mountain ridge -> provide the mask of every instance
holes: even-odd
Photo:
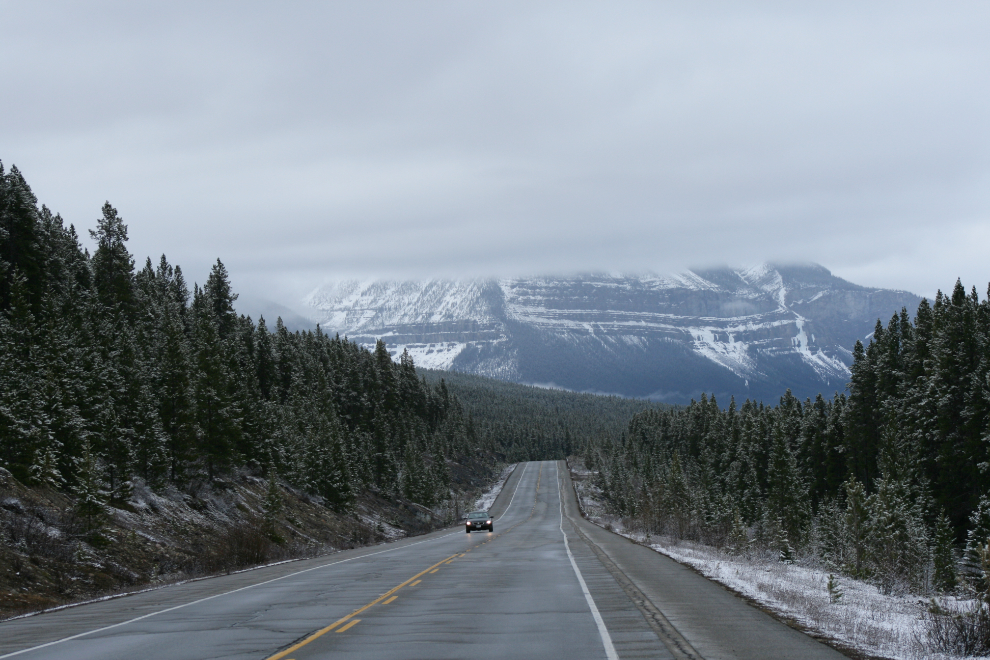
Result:
[[[603,392],[670,402],[685,402],[705,391],[723,397],[774,399],[788,387],[803,397],[845,389],[854,341],[866,337],[880,317],[885,320],[905,306],[913,312],[921,298],[909,292],[866,287],[845,281],[818,264],[763,264],[746,268],[715,267],[670,274],[585,273],[580,275],[503,278],[339,281],[320,286],[303,300],[325,331],[336,332],[365,345],[382,338],[396,358],[407,349],[417,365],[489,376],[514,382],[547,384],[569,390]]]

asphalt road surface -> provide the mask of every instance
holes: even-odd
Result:
[[[466,534],[460,527],[383,545],[168,587],[125,597],[0,623],[0,657],[129,660],[232,658],[259,660],[302,660],[332,657],[379,659],[502,658],[675,658],[760,658],[842,658],[839,653],[750,606],[729,592],[671,560],[588,523],[579,516],[564,463],[534,462],[518,466],[493,507],[495,531]]]

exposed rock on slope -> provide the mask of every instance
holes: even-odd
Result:
[[[328,284],[314,291],[305,301],[324,329],[370,346],[380,336],[396,357],[406,348],[420,367],[462,371],[514,381],[683,403],[707,390],[726,400],[731,395],[775,400],[788,387],[801,397],[844,389],[854,343],[871,333],[878,317],[886,321],[904,306],[913,312],[921,298],[907,292],[861,287],[836,277],[819,265],[781,266],[767,264],[747,269],[716,268],[671,275],[619,275],[607,274],[509,279],[342,282]]]
[[[351,510],[335,512],[322,504],[319,498],[280,484],[282,506],[277,516],[266,520],[265,501],[270,495],[267,482],[244,469],[212,484],[197,480],[180,490],[170,486],[156,493],[136,479],[131,497],[108,508],[98,528],[80,518],[71,497],[56,491],[26,487],[0,467],[0,619],[73,602],[286,559],[316,555],[427,532],[452,523],[457,513],[470,505],[492,478],[491,466],[475,461],[450,466],[461,504],[453,510],[446,505],[434,510],[406,501],[366,491],[359,495]]]

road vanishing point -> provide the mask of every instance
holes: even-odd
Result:
[[[582,520],[565,463],[548,461],[519,464],[493,506],[494,532],[466,533],[459,527],[381,545],[180,584],[0,623],[0,659],[145,660],[192,659],[310,660],[319,658],[408,659],[563,658],[567,660],[628,658],[699,659],[838,659],[844,655],[746,603],[729,591],[657,552]]]

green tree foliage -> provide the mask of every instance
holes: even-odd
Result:
[[[582,448],[588,466],[599,471],[598,484],[614,512],[635,518],[650,531],[737,548],[742,537],[732,512],[736,510],[753,538],[783,557],[814,550],[833,568],[872,581],[885,591],[952,590],[958,582],[956,555],[965,541],[961,576],[974,583],[982,579],[982,556],[990,536],[990,302],[957,282],[950,296],[939,293],[932,305],[923,299],[913,320],[905,309],[884,324],[878,321],[869,344],[856,343],[847,392],[800,402],[787,391],[774,407],[747,400],[738,408],[734,400],[724,409],[705,395],[683,408],[655,408],[633,416],[621,440],[602,436]]]
[[[181,270],[162,257],[156,265],[149,258],[139,271],[127,247],[128,228],[118,211],[107,202],[91,235],[97,246],[91,257],[80,245],[75,229],[38,203],[17,168],[0,169],[0,464],[24,482],[75,493],[83,516],[95,526],[105,506],[126,499],[135,476],[154,488],[196,480],[221,481],[236,469],[267,471],[335,508],[348,508],[361,488],[391,496],[403,494],[427,507],[449,500],[452,462],[477,458],[478,435],[460,402],[446,384],[421,380],[409,356],[393,356],[381,341],[373,352],[322,331],[290,332],[279,319],[273,328],[235,313],[236,296],[222,261],[215,262],[203,286],[188,287]],[[515,445],[516,438],[490,438],[487,442],[512,444],[499,457],[532,453]]]

